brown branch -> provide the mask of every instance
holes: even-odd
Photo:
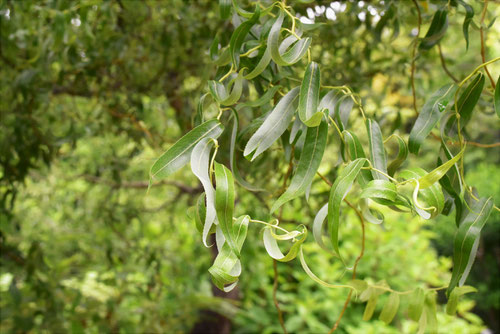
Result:
[[[441,62],[443,68],[445,72],[454,82],[458,82],[459,80],[454,76],[453,75],[448,69],[446,65],[445,61],[440,44],[439,42],[438,47],[438,49]]]
[[[411,82],[413,101],[413,105],[416,115],[418,116],[419,114],[416,103],[416,91],[415,87],[414,76],[416,68],[416,51],[418,43],[417,43],[419,38],[421,25],[422,22],[420,9],[416,0],[412,0],[417,10],[418,16],[418,21],[417,34],[415,38],[412,54],[411,76]]]
[[[274,278],[273,289],[273,298],[274,304],[278,312],[278,317],[279,321],[284,333],[287,334],[287,331],[284,322],[283,314],[280,308],[276,295],[278,284],[277,260],[273,259]]]
[[[486,54],[484,38],[484,28],[483,30],[484,21],[487,10],[488,4],[488,0],[485,0],[480,23],[480,32],[481,48],[481,52],[482,62],[485,63],[486,61]],[[495,83],[487,67],[488,66],[484,66],[485,71],[490,80],[493,89],[497,88],[496,87]]]

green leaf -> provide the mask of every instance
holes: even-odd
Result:
[[[223,84],[219,82],[211,79],[208,83],[209,90],[211,94],[217,102],[224,106],[233,105],[238,101],[241,96],[243,87],[243,76],[241,71],[235,78],[231,80],[226,88]]]
[[[152,165],[150,172],[150,182],[155,179],[157,180],[165,178],[172,174],[189,162],[191,153],[197,143],[203,138],[207,137],[217,139],[224,130],[223,125],[217,120],[210,120],[193,129],[181,138],[168,150]]]
[[[266,68],[269,64],[271,60],[271,55],[270,48],[268,47],[267,46],[261,58],[257,64],[253,69],[251,72],[244,76],[244,78],[249,80],[254,78],[261,74]]]
[[[300,249],[301,244],[306,240],[307,236],[307,230],[304,226],[298,238],[294,239],[294,242],[286,255],[283,254],[279,248],[276,241],[280,237],[276,238],[272,235],[277,235],[271,232],[274,227],[267,226],[264,228],[263,239],[265,248],[268,253],[272,258],[277,260],[281,262],[287,262],[293,260],[297,255]]]
[[[338,241],[339,241],[340,210],[341,203],[349,191],[360,170],[364,166],[367,161],[365,158],[360,158],[349,163],[337,178],[330,191],[328,210],[328,221],[330,234],[333,248],[335,252],[339,257],[345,266],[345,262],[340,253]]]
[[[276,85],[278,86],[274,86],[269,89],[261,96],[258,99],[254,101],[249,101],[244,103],[240,103],[236,105],[236,110],[241,110],[242,108],[249,107],[253,108],[262,106],[263,105],[269,102],[274,96],[279,89],[282,88],[280,85]]]
[[[397,192],[396,185],[391,182],[387,180],[372,180],[364,187],[362,192],[359,197],[362,198],[370,198],[376,200],[382,200],[392,202],[396,201]]]
[[[231,4],[230,0],[219,0],[219,4],[220,14],[221,18],[224,19],[224,20],[229,18],[231,13]]]
[[[231,37],[229,45],[230,54],[234,65],[237,70],[239,63],[239,53],[242,45],[246,37],[250,30],[258,20],[260,16],[260,7],[257,5],[254,13],[251,18],[246,21],[241,23],[234,31]],[[230,0],[225,0],[228,2]]]
[[[202,239],[205,246],[208,247],[208,240],[207,240],[209,233],[216,218],[215,199],[215,191],[209,176],[210,153],[214,143],[211,138],[203,138],[198,143],[193,150],[191,157],[191,168],[194,175],[199,179],[203,186],[205,192],[206,202],[206,213],[203,225]]]
[[[321,162],[326,145],[328,132],[328,125],[323,122],[318,127],[312,128],[307,128],[305,141],[300,158],[297,169],[288,188],[285,193],[283,193],[273,205],[271,209],[271,213],[275,212],[280,207],[285,203],[303,194],[311,183]]]
[[[323,116],[322,112],[318,111],[320,84],[320,70],[318,64],[312,61],[308,66],[301,84],[299,101],[298,112],[300,118],[303,123],[309,127],[315,127],[319,125]]]
[[[236,285],[238,278],[241,273],[241,263],[236,254],[232,250],[227,243],[224,243],[211,268],[208,270],[212,276],[212,279],[215,285],[220,289],[226,292],[231,291]],[[240,253],[247,234],[250,217],[246,215],[238,218],[234,223],[233,230],[236,246]]]
[[[313,224],[313,236],[315,240],[321,248],[329,252],[331,252],[331,250],[324,244],[323,239],[323,229],[325,218],[327,217],[328,211],[328,203],[327,203],[318,211],[314,219]]]
[[[429,187],[442,178],[453,165],[458,162],[465,150],[465,146],[457,155],[440,166],[436,168],[422,177],[418,179],[420,185],[420,189],[424,189]]]
[[[278,103],[259,128],[249,140],[244,151],[244,156],[247,156],[255,151],[251,159],[253,160],[272,145],[284,132],[290,123],[294,115],[297,105],[297,99],[299,92],[299,88],[297,87],[287,93]]]
[[[414,291],[410,297],[409,307],[408,312],[410,319],[417,321],[419,320],[422,314],[425,300],[425,293],[423,289],[419,287],[414,290]]]
[[[428,330],[426,333],[434,334],[438,334],[437,325],[438,325],[437,320],[437,310],[436,299],[437,293],[434,291],[429,291],[426,296],[425,301],[424,310],[426,319],[426,323]]]
[[[372,318],[378,299],[378,294],[372,292],[368,300],[363,316],[363,321],[368,321]],[[373,288],[368,288],[371,289]]]
[[[389,164],[388,169],[388,173],[390,176],[394,176],[394,175],[397,170],[404,162],[407,159],[408,155],[408,147],[405,142],[401,137],[397,135],[392,135],[397,139],[398,143],[398,153],[395,159]]]
[[[443,112],[446,108],[457,88],[453,83],[442,87],[431,96],[426,102],[422,108],[420,113],[410,133],[409,142],[409,149],[411,153],[418,154],[419,149],[424,140],[429,134],[439,120]]]
[[[233,234],[233,217],[235,193],[233,177],[231,171],[221,164],[215,162],[216,193],[215,194],[215,206],[217,214],[217,218],[224,237],[233,252],[239,257],[239,251],[236,246]]]
[[[482,198],[478,201],[472,201],[469,204],[470,209],[464,217],[455,236],[454,243],[453,268],[452,277],[447,291],[448,297],[457,285],[462,286],[465,282],[472,266],[474,262],[479,244],[481,231],[487,220],[493,208],[493,202],[492,198]]]
[[[494,105],[497,116],[500,118],[500,75],[497,81],[494,96]]]
[[[346,143],[351,160],[355,160],[359,158],[366,158],[362,145],[357,136],[352,132],[345,130],[341,133],[343,133],[344,139]],[[363,186],[374,178],[369,170],[361,170],[360,177],[357,181]]]
[[[466,12],[466,13],[463,24],[463,34],[466,41],[466,49],[468,49],[469,43],[469,34],[468,32],[470,23],[472,22],[472,19],[474,15],[474,11],[472,7],[462,0],[458,0],[458,3],[463,6]]]
[[[465,127],[470,120],[472,116],[472,112],[479,99],[483,89],[485,81],[485,77],[482,73],[478,73],[476,76],[463,92],[458,100],[457,105],[460,116],[460,125],[462,128]]]
[[[432,20],[430,27],[425,36],[422,40],[419,47],[420,50],[428,50],[430,49],[441,40],[445,33],[447,29],[448,25],[447,11],[445,7],[437,10]]]
[[[370,159],[372,166],[381,171],[387,174],[387,162],[385,150],[384,148],[382,134],[379,126],[377,122],[370,119],[366,119],[366,125],[370,148]],[[374,179],[388,180],[387,176],[375,171],[371,171]]]
[[[398,293],[392,292],[386,302],[383,308],[379,317],[379,319],[386,323],[386,324],[390,324],[392,321],[398,310],[400,301],[400,298]]]
[[[203,228],[205,221],[206,216],[205,197],[205,193],[202,193],[199,197],[196,204],[194,214],[194,219],[196,227],[199,233],[201,234],[203,230]]]
[[[240,174],[237,166],[236,159],[235,148],[236,150],[236,141],[238,129],[238,124],[239,120],[238,113],[233,109],[230,110],[233,112],[233,126],[231,134],[230,147],[230,168],[233,174],[234,178],[240,185],[249,190],[254,192],[265,191],[265,189],[259,188],[252,185],[245,180],[243,178]]]
[[[293,64],[299,61],[306,53],[311,43],[311,38],[306,38],[298,40],[287,50],[283,50],[280,52],[279,40],[282,26],[284,18],[284,12],[281,10],[279,15],[272,27],[269,33],[267,43],[270,50],[272,59],[277,65],[284,66],[288,66]]]
[[[449,315],[455,315],[456,311],[458,305],[459,297],[465,294],[473,292],[477,292],[477,289],[473,287],[469,286],[463,286],[453,289],[453,290],[450,295],[446,306],[446,313]]]

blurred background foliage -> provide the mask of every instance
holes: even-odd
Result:
[[[192,126],[198,99],[206,89],[206,81],[216,75],[207,52],[216,34],[226,45],[234,28],[230,20],[221,20],[216,0],[127,1],[67,0],[22,1],[0,0],[0,332],[5,333],[147,333],[203,332],[210,322],[226,323],[220,332],[249,333],[275,333],[281,331],[273,301],[273,262],[262,247],[260,227],[251,226],[242,255],[243,272],[238,289],[228,297],[212,288],[207,270],[213,261],[213,252],[203,247],[199,234],[186,213],[203,190],[187,169],[177,173],[174,181],[159,183],[146,193],[148,171],[154,159]],[[361,94],[368,113],[376,117],[386,135],[395,131],[406,135],[414,122],[410,82],[411,46],[417,23],[416,12],[411,2],[386,1],[374,2],[289,1],[304,21],[322,23],[313,33],[313,55],[322,66],[323,78],[332,84],[346,84]],[[358,277],[379,281],[385,279],[394,289],[405,290],[420,285],[445,286],[450,279],[454,215],[428,221],[387,212],[384,226],[367,225],[367,249],[358,269]],[[500,214],[494,211],[485,227],[477,260],[468,283],[480,289],[459,304],[459,317],[448,317],[440,305],[438,319],[442,333],[478,333],[486,327],[500,331]],[[289,332],[326,333],[338,317],[347,291],[322,288],[308,278],[297,260],[279,265],[278,296]],[[468,51],[462,34],[463,8],[451,7],[449,28],[441,44],[447,67],[460,80],[481,63],[479,31],[471,27]],[[469,147],[466,159],[467,181],[483,195],[500,199],[499,149]],[[417,324],[400,316],[390,327],[377,320],[362,322],[363,304],[354,302],[348,309],[338,331],[349,333],[411,333],[417,331]],[[416,84],[419,107],[425,102],[425,97],[452,80],[445,74],[436,47],[417,58]],[[283,215],[284,226],[304,223],[310,226],[314,213],[326,202],[328,189],[318,180],[312,186],[310,202],[298,198],[289,204]],[[499,120],[492,114],[492,97],[484,93],[467,137],[484,144],[499,141]],[[305,243],[306,256],[313,271],[326,281],[337,281],[342,275],[341,266],[313,243]],[[280,180],[269,171],[284,167],[273,153],[257,167],[241,163],[240,170],[253,182],[277,190]],[[257,219],[269,219],[264,198],[240,191],[236,209]],[[359,251],[359,230],[355,216],[348,215],[343,234],[343,249],[354,258]],[[418,158],[420,166],[434,167],[439,142],[429,137]],[[500,25],[495,22],[487,32],[487,59],[500,55]],[[440,1],[420,1],[425,31]],[[339,159],[338,143],[330,139],[324,165],[338,165]],[[500,14],[500,6],[492,1],[486,20],[487,24]],[[478,17],[482,7],[481,1],[468,1]],[[500,71],[496,63],[489,68],[496,79]],[[363,123],[358,119],[351,126],[362,131]],[[322,170],[333,179],[335,170]]]

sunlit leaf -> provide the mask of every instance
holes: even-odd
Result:
[[[430,26],[425,36],[422,40],[419,47],[422,50],[429,50],[441,40],[445,33],[448,27],[447,8],[443,7],[436,11],[434,15]]]
[[[446,307],[446,313],[449,315],[455,315],[456,311],[458,305],[459,297],[465,294],[473,292],[477,292],[477,289],[473,287],[469,286],[460,286],[462,287],[457,287],[453,289],[453,290],[449,296],[448,301]]]
[[[218,221],[224,237],[233,252],[239,257],[239,251],[236,246],[233,231],[233,217],[235,193],[233,177],[231,171],[221,164],[215,162],[215,176],[216,182],[215,205]]]
[[[465,146],[456,156],[444,163],[440,166],[436,168],[422,177],[418,179],[420,185],[420,189],[424,189],[429,187],[435,183],[442,178],[453,165],[459,161],[465,150]]]
[[[397,312],[399,307],[400,299],[399,294],[395,292],[392,292],[389,296],[383,308],[379,317],[379,319],[386,323],[386,324],[390,324],[392,321]]]
[[[322,112],[318,111],[320,84],[320,72],[318,64],[312,61],[308,66],[301,84],[299,101],[298,112],[301,121],[309,127],[315,127],[319,125],[323,116]]]
[[[296,257],[298,253],[302,243],[306,240],[307,236],[307,230],[304,226],[299,236],[295,239],[287,254],[285,255],[282,253],[277,244],[276,240],[271,232],[274,227],[267,226],[264,228],[263,239],[265,248],[267,252],[272,258],[277,260],[281,262],[287,262],[292,260]]]
[[[425,300],[425,293],[423,289],[419,287],[414,290],[414,292],[410,295],[410,299],[408,313],[409,316],[411,320],[417,321],[419,320],[422,314],[424,306]]]
[[[373,167],[386,174],[387,174],[387,160],[383,142],[382,135],[380,128],[377,122],[368,118],[366,121],[366,128],[367,130],[370,148],[370,160]],[[374,179],[388,180],[387,176],[381,173],[376,171],[371,171]]]

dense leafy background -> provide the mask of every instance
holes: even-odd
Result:
[[[229,300],[212,288],[207,270],[213,262],[211,251],[203,247],[199,233],[186,213],[203,190],[187,167],[167,181],[158,183],[146,194],[149,166],[179,137],[193,127],[198,100],[207,90],[207,80],[221,77],[207,52],[216,34],[225,46],[234,28],[230,20],[222,19],[216,1],[0,1],[0,216],[0,331],[5,332],[155,332],[159,333],[188,332],[201,323],[220,318],[217,313],[231,318],[234,333],[281,331],[272,299],[273,263],[262,245],[261,227],[251,225],[242,256],[243,269],[238,289]],[[381,124],[384,137],[394,132],[407,135],[415,120],[409,81],[412,33],[417,25],[416,12],[411,3],[363,4],[351,2],[336,5],[335,20],[327,19],[329,2],[297,3],[292,4],[297,13],[323,24],[308,34],[313,37],[312,56],[321,66],[322,80],[332,85],[347,84],[362,97],[367,113]],[[394,289],[405,290],[421,285],[442,286],[449,283],[455,224],[453,215],[425,222],[417,217],[388,213],[383,226],[367,225],[366,254],[358,269],[358,276],[375,281],[386,279]],[[467,283],[480,289],[459,304],[459,317],[446,316],[443,306],[438,306],[439,331],[473,333],[487,326],[499,331],[499,213],[494,211],[485,227],[477,262]],[[326,332],[337,318],[348,291],[322,288],[305,275],[298,260],[277,266],[280,271],[278,296],[289,332]],[[451,7],[449,27],[440,45],[452,74],[461,80],[481,62],[479,32],[471,24],[468,50],[461,30],[465,14],[463,7]],[[500,198],[499,149],[469,147],[465,162],[468,184],[474,185],[482,196]],[[435,47],[418,55],[415,81],[418,107],[442,85],[452,82],[443,69]],[[365,304],[353,302],[339,328],[348,333],[416,332],[418,325],[402,314],[389,327],[378,320],[361,321]],[[255,164],[240,161],[240,168],[252,183],[271,189],[279,189],[287,166],[277,149]],[[297,222],[310,225],[315,213],[328,199],[328,187],[315,177],[308,205],[302,197],[287,204],[283,214],[284,226],[294,229]],[[487,144],[499,141],[499,122],[492,110],[492,95],[483,94],[468,129],[470,140]],[[318,276],[328,281],[336,281],[342,273],[341,265],[311,242],[304,247],[310,265]],[[240,191],[235,216],[246,213],[257,219],[269,219],[268,199]],[[342,248],[345,255],[354,258],[359,251],[359,228],[354,213],[345,217]],[[418,157],[412,156],[410,161],[429,170],[435,166],[438,142],[429,137],[424,143]],[[339,159],[339,143],[330,138],[320,171],[334,180]],[[487,59],[500,55],[500,25],[495,22],[487,32]],[[441,1],[421,2],[424,34]],[[378,13],[398,10],[381,32],[369,8]],[[500,7],[492,1],[485,23],[500,15]],[[351,128],[361,134],[365,127],[361,119],[351,120]],[[307,62],[287,73],[302,78]],[[471,0],[478,23],[483,4]],[[217,160],[228,163],[228,150],[222,148]],[[488,68],[497,79],[500,65],[494,64]],[[217,111],[207,110],[206,118],[215,117]],[[261,114],[245,113],[243,121]],[[250,91],[249,96],[256,97],[260,92]]]

